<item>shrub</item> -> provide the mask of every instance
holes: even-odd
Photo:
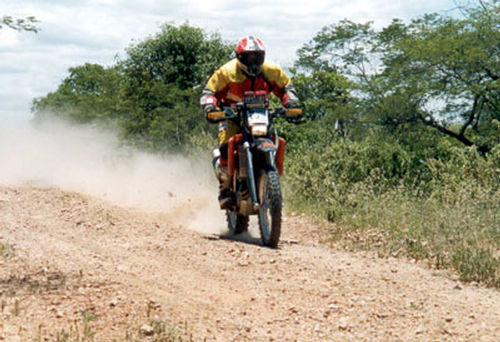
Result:
[[[405,149],[398,143],[380,140],[373,135],[359,142],[338,138],[327,143],[321,141],[308,147],[306,142],[295,143],[287,160],[286,192],[293,209],[317,215],[336,224],[336,230],[331,238],[350,248],[377,249],[382,256],[403,255],[417,260],[424,259],[429,260],[435,268],[453,268],[463,281],[475,281],[498,287],[500,283],[500,145],[493,149],[485,159],[474,149],[448,148],[446,158],[418,160],[419,156]]]

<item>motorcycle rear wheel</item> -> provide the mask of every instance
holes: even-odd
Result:
[[[278,172],[274,170],[263,170],[258,181],[259,207],[259,212],[258,216],[259,220],[259,227],[261,234],[261,238],[263,245],[273,248],[278,246],[281,230],[282,200],[281,190]]]
[[[229,231],[233,233],[235,235],[240,234],[248,230],[249,221],[249,217],[247,216],[241,215],[239,214],[235,211],[227,210],[226,213],[226,217]]]

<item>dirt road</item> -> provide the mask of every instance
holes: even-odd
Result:
[[[319,245],[315,227],[302,218],[285,218],[283,240],[278,250],[263,248],[249,235],[238,241],[195,232],[182,225],[182,211],[175,215],[117,206],[95,198],[51,188],[17,187],[0,187],[0,340],[15,341],[95,340],[100,341],[151,340],[162,327],[173,334],[196,340],[245,341],[500,341],[500,295],[498,291],[459,283],[436,272],[406,261],[379,258],[367,253],[347,253]]]

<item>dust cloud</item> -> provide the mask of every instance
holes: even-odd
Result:
[[[137,207],[146,210],[166,212],[171,216],[173,221],[191,229],[207,233],[222,233],[225,229],[225,220],[216,202],[217,187],[215,178],[209,162],[197,162],[178,155],[160,156],[139,151],[121,146],[117,137],[112,131],[90,126],[72,125],[60,120],[51,119],[35,127],[27,121],[4,120],[0,128],[0,184],[8,186],[32,185],[42,187],[55,187],[67,191],[72,191],[106,200],[118,205]]]

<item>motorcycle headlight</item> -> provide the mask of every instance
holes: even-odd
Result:
[[[256,124],[251,127],[251,134],[255,136],[260,136],[267,135],[268,131],[268,128],[266,124]]]

